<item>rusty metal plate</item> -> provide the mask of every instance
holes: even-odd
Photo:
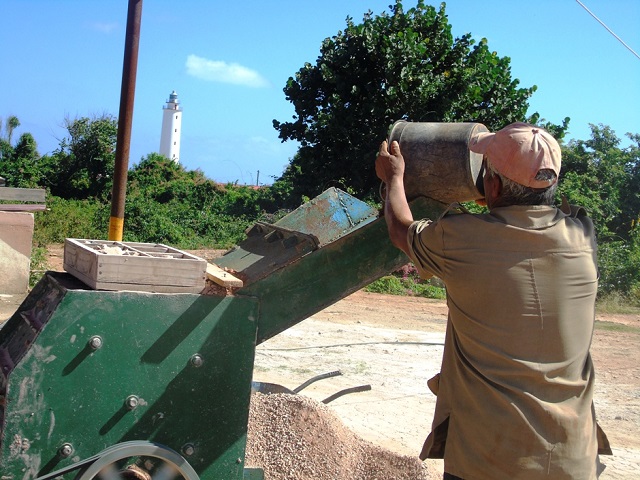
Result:
[[[272,225],[259,222],[247,230],[247,239],[215,261],[217,265],[239,274],[246,286],[257,281],[290,264],[309,253],[333,242],[376,219],[378,215],[377,210],[348,194],[335,188],[331,188],[287,215]]]
[[[318,240],[321,247],[338,239],[352,231],[356,228],[372,221],[378,216],[377,210],[365,203],[341,190],[334,188],[330,188],[312,200],[301,206],[279,221],[275,225],[315,236]]]

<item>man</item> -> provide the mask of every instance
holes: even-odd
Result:
[[[594,370],[589,351],[593,330],[597,286],[596,247],[593,224],[581,208],[565,206],[561,209],[552,206],[562,160],[559,145],[545,130],[523,123],[514,123],[495,133],[477,133],[468,145],[471,151],[483,154],[484,194],[489,214],[445,214],[439,219],[414,221],[405,196],[403,180],[404,162],[398,142],[382,144],[376,163],[376,173],[386,185],[385,215],[392,243],[407,254],[423,277],[437,276],[446,284],[449,317],[432,431],[424,445],[420,458],[444,458],[445,479],[595,479],[599,436],[607,452],[606,438],[596,424],[593,403]]]

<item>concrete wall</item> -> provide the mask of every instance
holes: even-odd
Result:
[[[0,294],[19,294],[26,293],[28,289],[32,243],[34,227],[34,217],[32,213],[20,212],[0,212]]]

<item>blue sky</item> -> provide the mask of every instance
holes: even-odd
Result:
[[[344,30],[347,15],[359,22],[368,9],[379,15],[394,0],[296,0],[225,2],[206,0],[147,0],[143,5],[130,159],[130,166],[159,148],[162,108],[172,90],[176,90],[184,110],[180,158],[186,169],[200,169],[210,178],[221,182],[268,183],[281,174],[298,147],[294,142],[280,143],[271,120],[288,121],[295,112],[282,91],[287,79],[308,62],[315,64],[322,40]],[[470,32],[475,39],[487,38],[490,50],[511,58],[512,75],[525,87],[539,86],[531,99],[529,113],[537,111],[547,120],[560,124],[565,115],[571,117],[569,139],[590,139],[589,123],[610,125],[626,146],[625,132],[640,133],[640,60],[574,0],[450,0],[446,9],[455,37]],[[105,114],[118,115],[128,1],[31,0],[2,0],[2,61],[0,117],[16,115],[22,123],[14,135],[33,133],[41,154],[52,152],[65,135],[64,119]],[[636,0],[580,0],[638,55],[640,50],[640,2]],[[415,0],[403,2],[405,9],[415,6]]]

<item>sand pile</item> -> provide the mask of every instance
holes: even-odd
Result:
[[[430,476],[426,466],[418,458],[396,454],[373,444],[359,437],[345,426],[328,406],[302,395],[253,393],[251,402],[246,459],[246,466],[263,468],[266,480],[426,480],[439,477]]]

